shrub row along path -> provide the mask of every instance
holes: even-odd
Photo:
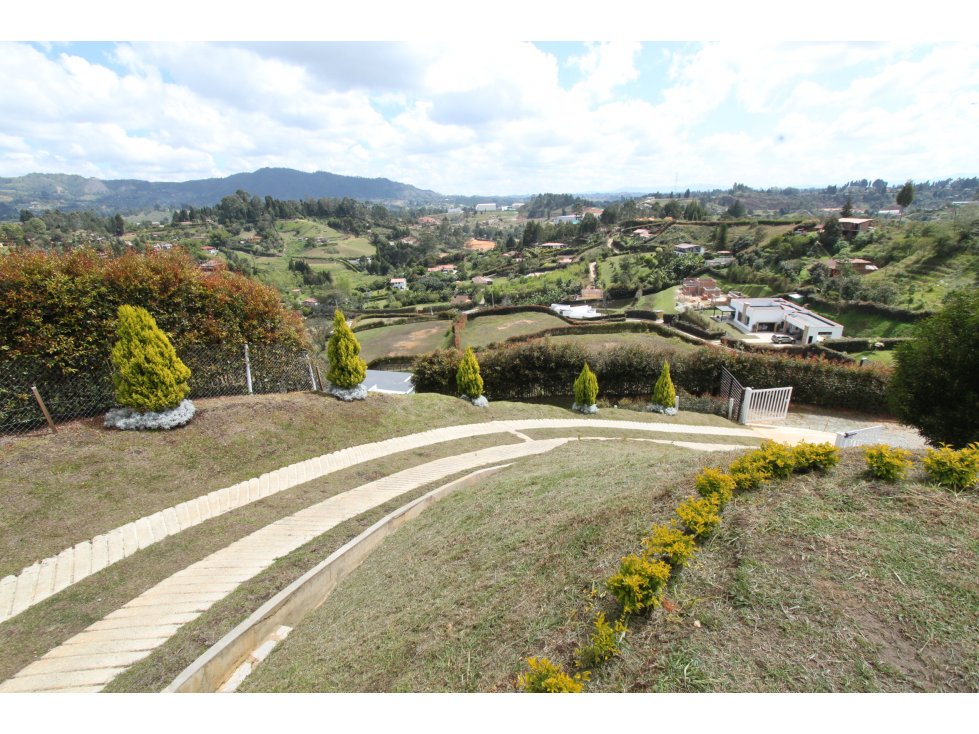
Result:
[[[542,453],[568,442],[571,438],[532,440],[520,431],[553,428],[607,428],[652,432],[739,436],[751,439],[772,438],[789,442],[829,440],[833,435],[813,431],[699,426],[586,419],[546,419],[492,422],[444,428],[350,448],[290,466],[160,512],[76,546],[4,580],[0,592],[0,611],[9,617],[106,566],[171,534],[270,495],[352,465],[413,448],[480,435],[509,431],[522,441],[454,456],[399,472],[343,493],[273,523],[177,573],[142,594],[52,650],[0,685],[0,691],[97,691],[132,664],[148,655],[181,627],[277,560],[344,521],[436,480],[475,468]],[[738,445],[663,440],[670,444],[700,450],[739,449]]]

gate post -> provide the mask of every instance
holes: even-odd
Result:
[[[244,343],[244,350],[247,389],[249,395],[253,394],[253,388],[249,354],[249,347],[248,343]]]
[[[747,387],[744,388],[744,392],[739,420],[740,424],[748,424],[748,416],[753,388]]]
[[[734,398],[729,398],[727,402],[727,417],[729,421],[733,419],[734,405]]]

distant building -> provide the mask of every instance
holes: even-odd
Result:
[[[827,261],[826,265],[830,273],[830,277],[834,277],[839,274],[841,265],[849,264],[855,274],[864,275],[878,270],[878,267],[871,261],[859,258],[852,259],[832,259]]]
[[[457,266],[454,264],[442,264],[427,268],[427,272],[448,272],[453,273],[457,271]]]
[[[475,211],[478,213],[483,212],[487,212],[496,211],[497,207],[496,203],[483,203],[475,205]]]
[[[580,220],[577,215],[571,214],[573,215],[563,215],[551,218],[551,223],[565,223],[578,224]]]
[[[431,217],[427,216],[419,217],[418,224],[422,225],[433,226],[438,226],[440,223],[438,219]]]
[[[465,244],[464,248],[471,251],[482,252],[487,252],[496,248],[496,242],[485,240],[471,239]]]
[[[454,295],[451,301],[451,305],[464,305],[468,304],[472,302],[472,298],[469,296],[464,294]]]
[[[675,254],[680,255],[690,254],[699,255],[703,255],[705,252],[705,247],[701,245],[689,243],[682,243],[675,246],[674,249]]]
[[[844,237],[851,237],[861,232],[869,231],[873,220],[866,218],[840,217],[838,221]]]
[[[320,302],[314,297],[308,297],[303,299],[301,303],[305,306],[312,307],[317,306]]]
[[[892,207],[894,208],[882,209],[878,211],[878,216],[889,217],[897,217],[902,216],[903,212],[902,208],[898,207]]]
[[[548,242],[540,244],[536,245],[536,247],[555,249],[564,248],[568,246],[566,244],[558,242]]]
[[[843,326],[796,304],[781,298],[733,298],[729,304],[734,310],[732,324],[744,333],[771,332],[784,332],[796,337],[805,345],[828,339],[838,338],[843,335]]]
[[[583,287],[578,300],[596,300],[601,301],[604,297],[604,293],[603,289],[595,287]]]
[[[574,262],[574,258],[570,256],[562,256],[557,258],[557,263],[563,265],[567,264],[571,264]]]
[[[394,289],[403,290],[407,290],[407,283],[406,278],[392,278],[389,282],[390,287]]]
[[[474,284],[479,285],[488,285],[493,283],[493,279],[488,277],[482,276],[474,276],[471,280]]]
[[[590,305],[581,305],[573,306],[562,304],[550,304],[550,309],[562,316],[572,319],[583,319],[596,318],[602,315]]]
[[[687,278],[683,279],[682,294],[699,298],[708,298],[717,299],[723,295],[722,290],[718,287],[716,281],[712,278],[706,277],[700,278]]]

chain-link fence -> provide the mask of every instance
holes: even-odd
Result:
[[[110,362],[101,370],[68,375],[47,369],[34,360],[0,361],[0,434],[17,434],[49,429],[48,417],[55,424],[103,414],[116,404]],[[179,350],[179,356],[192,372],[189,398],[199,398],[298,391],[321,388],[326,365],[308,352],[277,345],[200,345]]]

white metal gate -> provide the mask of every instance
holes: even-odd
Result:
[[[775,420],[784,419],[787,415],[793,387],[759,389],[745,388],[743,398],[744,402],[740,417],[740,422],[745,424],[763,420]]]

